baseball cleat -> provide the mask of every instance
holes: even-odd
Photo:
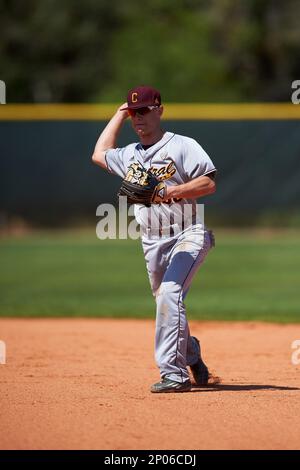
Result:
[[[150,389],[152,393],[158,393],[187,392],[191,390],[192,386],[191,382],[189,380],[183,383],[178,382],[171,380],[167,378],[163,378],[161,382],[156,383],[152,385]]]
[[[201,351],[200,344],[199,340],[195,337],[191,337],[197,342],[199,349],[199,357],[196,363],[192,365],[190,365],[190,369],[196,385],[199,385],[203,386],[208,385],[208,383],[210,375],[208,369],[208,368],[204,362],[201,357]]]
[[[208,385],[209,377],[209,373],[208,369],[206,365],[200,357],[197,362],[193,365],[189,366],[196,385],[201,385],[203,386]]]

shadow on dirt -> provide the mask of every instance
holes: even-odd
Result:
[[[294,387],[283,386],[267,385],[243,384],[214,384],[216,385],[198,386],[193,384],[192,392],[203,391],[211,392],[224,391],[250,391],[269,390],[278,391],[276,390],[285,391],[293,391],[300,390],[300,388]]]

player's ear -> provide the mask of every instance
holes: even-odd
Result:
[[[159,116],[162,116],[164,109],[162,105],[161,105],[158,110],[159,114]]]

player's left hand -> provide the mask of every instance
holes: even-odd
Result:
[[[157,178],[151,171],[146,169],[140,163],[132,163],[129,167],[126,175],[118,192],[118,196],[126,196],[128,204],[143,204],[149,207],[154,203],[163,203],[167,198],[167,187],[165,183]]]

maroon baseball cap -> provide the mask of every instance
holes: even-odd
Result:
[[[128,107],[122,108],[122,110],[129,109],[136,109],[148,106],[161,106],[161,96],[159,91],[151,87],[147,86],[139,86],[128,91],[127,98]]]

